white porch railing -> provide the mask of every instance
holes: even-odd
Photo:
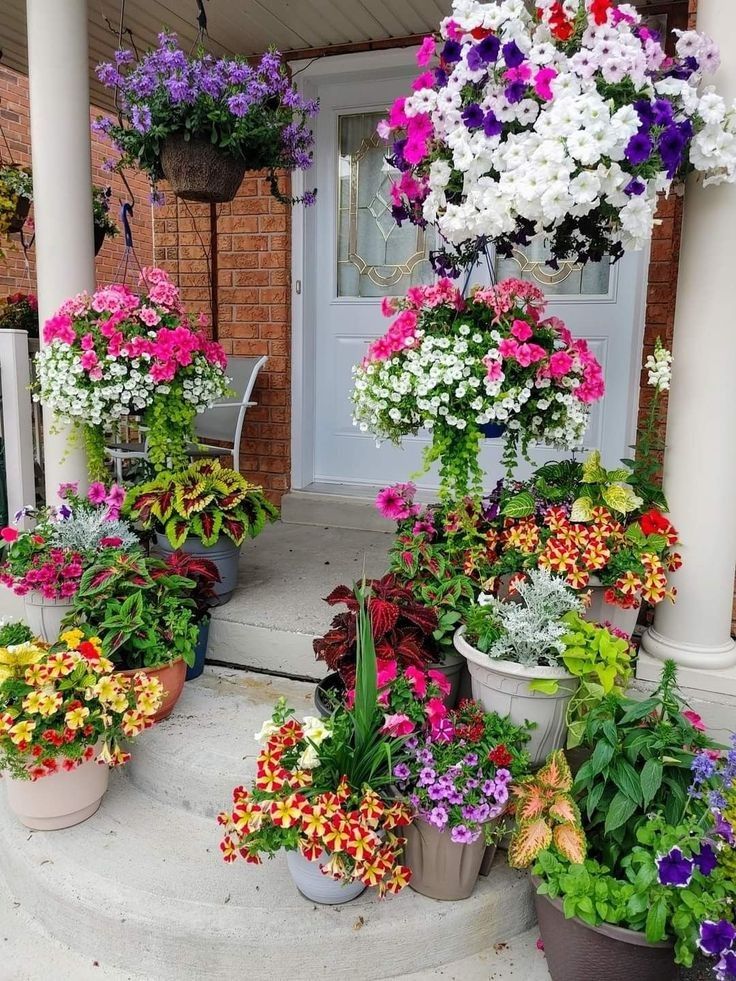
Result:
[[[30,391],[30,369],[28,335],[24,330],[4,329],[0,331],[0,390],[2,394],[2,428],[5,450],[7,500],[9,519],[26,504],[35,505],[34,448],[33,428],[34,414]]]

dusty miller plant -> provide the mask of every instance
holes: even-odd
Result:
[[[120,520],[107,520],[105,510],[99,510],[92,512],[76,512],[66,519],[52,525],[51,546],[84,552],[99,548],[102,541],[116,540],[115,545],[126,550],[136,546],[140,543],[137,535],[132,531],[128,522]]]
[[[489,649],[488,656],[493,659],[509,660],[530,668],[540,664],[555,665],[566,649],[562,639],[569,629],[561,618],[568,612],[582,610],[583,606],[562,579],[554,576],[544,569],[539,569],[528,572],[528,579],[516,586],[520,602],[503,602],[492,596],[482,597],[481,602],[493,611],[502,632],[500,637]]]

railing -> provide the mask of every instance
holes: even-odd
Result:
[[[8,514],[11,522],[14,514],[24,506],[35,504],[34,442],[34,422],[36,418],[30,392],[31,381],[28,336],[24,330],[2,329],[0,333],[0,390],[2,394],[2,430],[4,442]]]

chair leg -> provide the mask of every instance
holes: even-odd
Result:
[[[123,462],[121,457],[117,457],[115,460],[115,470],[117,483],[122,487],[123,481]]]

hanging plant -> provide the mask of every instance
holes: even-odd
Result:
[[[196,201],[230,201],[235,195],[246,171],[268,170],[273,195],[284,203],[313,203],[316,192],[307,192],[301,199],[287,198],[278,190],[277,170],[308,169],[312,163],[313,135],[306,122],[319,111],[316,101],[304,99],[293,85],[277,51],[268,51],[256,67],[241,58],[216,58],[201,51],[192,58],[180,48],[175,34],[161,33],[158,46],[136,63],[132,51],[118,51],[115,62],[98,66],[98,78],[105,85],[116,90],[122,107],[118,123],[100,116],[93,126],[108,136],[121,154],[120,166],[137,166],[147,173],[153,185],[166,177],[178,197]]]
[[[22,228],[28,215],[33,198],[33,190],[31,173],[30,169],[10,164],[0,167],[0,235],[6,235],[19,232]]]
[[[95,255],[99,253],[106,237],[115,237],[118,233],[118,228],[110,215],[110,203],[112,192],[109,186],[103,188],[94,185],[92,189],[93,209],[94,239]]]
[[[182,306],[178,290],[162,269],[143,268],[140,296],[121,283],[101,288],[91,295],[83,293],[65,302],[43,327],[45,346],[37,356],[38,387],[35,398],[49,408],[55,416],[82,431],[87,447],[90,476],[100,480],[105,474],[104,446],[107,432],[114,431],[121,419],[137,414],[147,429],[148,454],[155,471],[183,469],[188,465],[187,445],[194,439],[194,417],[229,392],[224,371],[228,359],[220,345],[205,337],[202,320],[194,327]]]
[[[710,88],[699,94],[701,79],[717,70],[720,60],[717,45],[695,31],[679,32],[676,58],[667,57],[659,39],[632,4],[617,5],[609,0],[537,0],[535,13],[519,0],[491,4],[468,0],[454,0],[452,12],[440,25],[440,39],[426,38],[417,57],[423,71],[409,96],[397,99],[378,131],[392,143],[392,161],[402,174],[393,188],[396,218],[436,225],[447,246],[435,256],[442,271],[472,264],[490,239],[502,255],[511,255],[514,246],[527,246],[534,234],[545,233],[554,265],[560,260],[599,261],[607,254],[618,259],[625,249],[642,249],[650,242],[659,195],[694,170],[704,175],[707,184],[736,181],[736,109]]]

